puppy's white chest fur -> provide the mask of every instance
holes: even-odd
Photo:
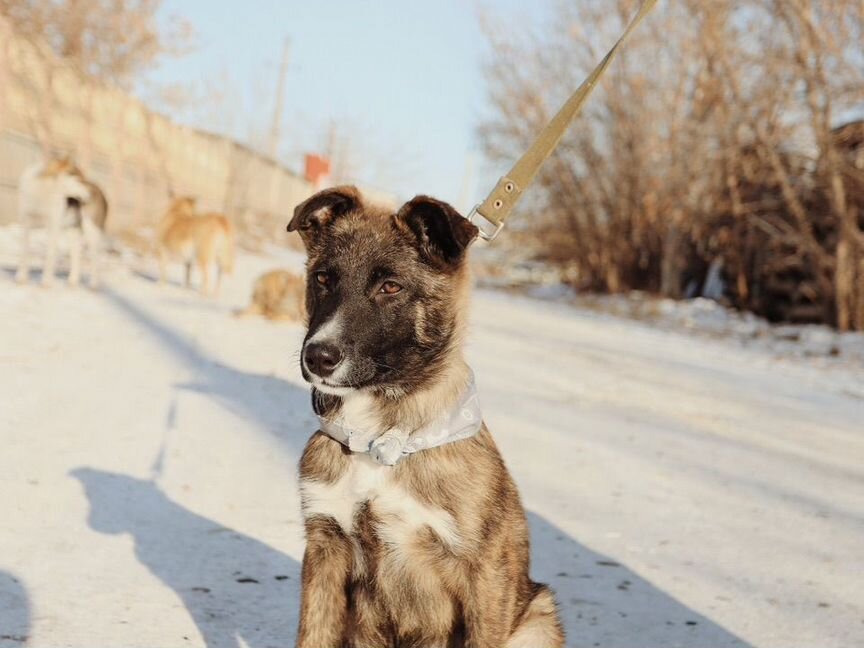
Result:
[[[336,482],[326,483],[314,480],[303,480],[300,485],[304,516],[308,517],[318,515],[332,517],[347,534],[352,531],[354,514],[362,503],[376,499],[381,493],[386,491],[386,487],[391,480],[388,474],[392,469],[388,467],[378,464],[365,455],[350,455],[351,466]]]
[[[309,517],[319,515],[332,517],[347,535],[353,532],[355,515],[363,504],[368,502],[372,513],[376,517],[378,535],[383,542],[394,547],[406,545],[416,533],[425,527],[430,527],[444,543],[454,548],[459,544],[459,537],[453,517],[444,509],[431,506],[412,496],[393,479],[394,468],[378,464],[365,454],[355,454],[350,457],[350,467],[336,482],[328,483],[310,480],[303,480],[300,485],[304,516]]]
[[[454,548],[459,544],[459,536],[453,516],[442,508],[431,506],[413,496],[394,479],[394,467],[379,464],[363,453],[356,453],[349,456],[349,467],[335,482],[327,483],[309,479],[301,481],[300,485],[304,516],[328,516],[334,519],[346,534],[352,535],[355,515],[364,503],[368,503],[377,521],[377,529],[380,539],[387,544],[396,547],[407,544],[414,535],[425,527],[430,527],[444,543]],[[342,412],[344,424],[363,429],[376,430],[365,395],[358,395],[345,401]]]

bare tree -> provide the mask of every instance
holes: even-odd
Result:
[[[815,0],[689,0],[661,4],[617,60],[583,115],[541,173],[526,225],[534,232],[538,255],[567,266],[581,288],[615,292],[639,287],[677,297],[704,292],[709,275],[725,278],[724,296],[734,304],[779,319],[837,322],[840,328],[863,328],[864,247],[861,239],[862,168],[853,166],[857,149],[837,136],[839,118],[864,102],[864,4],[857,0],[826,3]],[[487,21],[486,30],[492,53],[487,70],[492,113],[479,130],[490,158],[512,161],[613,41],[637,6],[635,0],[588,1],[556,4],[550,21],[525,37]]]
[[[46,41],[57,55],[71,62],[86,75],[127,89],[142,72],[150,68],[162,57],[180,53],[187,47],[192,34],[191,25],[182,19],[172,18],[170,28],[161,27],[156,14],[163,0],[0,0],[0,12],[8,17],[19,34]]]
[[[127,90],[163,57],[179,55],[187,48],[192,37],[190,24],[174,17],[167,29],[156,19],[162,0],[0,0],[0,13],[8,20],[16,34],[30,43],[32,53],[41,59],[39,74],[44,76],[38,83],[39,110],[30,116],[30,128],[47,156],[61,147],[55,129],[55,115],[63,112],[61,89],[56,82],[58,71],[57,58],[86,82],[75,95],[79,103],[83,122],[78,140],[73,147],[78,161],[88,168],[93,156],[93,140],[94,98],[100,90],[101,83]],[[152,136],[152,114],[144,113],[153,152],[160,161],[160,174],[170,191],[172,185],[164,157]],[[114,159],[112,184],[119,182],[117,169],[123,158],[123,127],[118,125],[116,142],[110,153]]]

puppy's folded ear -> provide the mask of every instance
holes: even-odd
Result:
[[[287,227],[287,231],[297,231],[307,246],[314,241],[324,228],[338,217],[356,209],[361,206],[361,198],[356,186],[340,186],[323,190],[313,195],[295,208],[293,217]]]
[[[415,236],[421,252],[427,260],[437,265],[455,266],[462,260],[468,247],[478,234],[478,228],[461,215],[449,204],[427,196],[418,196],[401,207],[395,217],[397,226],[406,228]]]

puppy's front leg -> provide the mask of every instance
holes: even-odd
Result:
[[[463,606],[465,626],[465,648],[501,648],[506,646],[510,633],[506,620],[511,618],[512,598],[508,593],[510,586],[499,573],[495,562],[478,566],[472,571]]]
[[[72,287],[76,287],[80,284],[82,255],[82,232],[76,226],[69,230],[68,235],[70,263],[70,268],[68,278],[68,284]]]
[[[44,265],[43,263],[42,285],[46,287],[52,286],[55,280],[57,249],[61,226],[61,222],[65,212],[65,200],[64,198],[63,208],[58,207],[49,215],[48,230],[48,237]]]
[[[21,230],[20,257],[19,266],[15,278],[18,283],[25,283],[29,280],[30,258],[30,232],[31,224],[25,207],[21,207],[20,222]]]
[[[340,648],[344,644],[348,607],[346,587],[351,567],[351,551],[350,542],[336,522],[330,517],[314,516],[306,520],[306,539],[307,543],[302,566],[302,596],[297,644],[297,648]]]

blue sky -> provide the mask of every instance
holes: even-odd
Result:
[[[403,1],[338,0],[318,2],[247,0],[243,3],[208,0],[165,0],[161,20],[178,14],[191,22],[197,32],[196,48],[182,59],[165,62],[150,78],[156,84],[179,84],[204,96],[217,95],[214,101],[196,104],[176,115],[183,121],[212,130],[227,131],[241,138],[260,136],[268,128],[273,110],[273,96],[284,37],[291,39],[291,60],[287,79],[283,117],[281,158],[299,170],[303,152],[324,149],[331,123],[344,141],[346,135],[354,172],[362,180],[406,197],[425,192],[459,204],[482,196],[488,180],[463,183],[468,157],[473,156],[475,169],[483,168],[474,130],[483,108],[485,88],[482,73],[485,46],[478,22],[478,4],[471,0]],[[484,4],[500,20],[513,21],[535,17],[543,3],[497,0]]]

